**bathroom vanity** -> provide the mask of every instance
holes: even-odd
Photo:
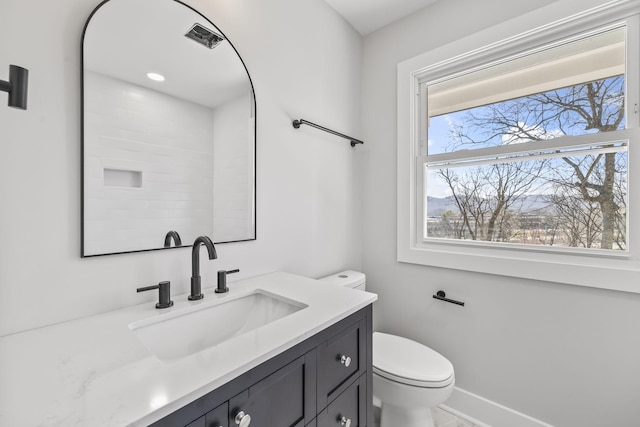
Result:
[[[371,304],[377,299],[374,294],[322,284],[315,280],[285,273],[274,273],[231,283],[229,293],[221,295],[205,288],[203,301],[187,301],[186,294],[171,296],[175,303],[170,309],[157,310],[152,302],[129,308],[0,338],[0,425],[131,426],[193,426],[229,427],[342,426],[359,427],[372,426]],[[242,310],[241,304],[255,304],[244,307],[248,323],[234,330],[236,322],[210,322],[223,309]]]
[[[371,341],[371,306],[368,306],[242,375],[158,421],[152,426],[227,427],[238,426],[250,420],[250,426],[278,427],[283,426],[316,426],[320,427],[341,426],[372,426],[372,420],[367,420],[372,416]]]

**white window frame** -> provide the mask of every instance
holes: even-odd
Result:
[[[638,112],[640,100],[640,3],[636,0],[616,0],[584,11],[574,2],[561,0],[523,16],[418,56],[398,64],[397,215],[397,260],[403,262],[569,284],[640,293],[640,217],[640,194],[633,191],[640,186],[640,156],[640,120]],[[421,103],[426,103],[425,95],[420,93],[420,82],[435,80],[460,70],[470,69],[581,34],[620,23],[627,23],[627,47],[625,81],[627,86],[626,99],[626,116],[627,128],[624,130],[576,137],[585,142],[628,141],[628,192],[629,226],[627,230],[628,251],[564,250],[487,242],[423,239],[422,208],[424,204],[423,173],[424,157],[421,152],[421,112],[427,111]],[[572,145],[572,137],[562,137],[563,145]],[[549,16],[564,17],[549,24]]]

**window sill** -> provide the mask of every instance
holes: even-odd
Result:
[[[532,255],[529,251],[524,258],[521,252],[501,249],[495,251],[489,248],[469,248],[449,247],[445,245],[425,243],[411,247],[398,247],[398,261],[408,263],[526,279],[552,282],[635,293],[640,293],[640,263],[630,259],[609,259],[550,253]]]

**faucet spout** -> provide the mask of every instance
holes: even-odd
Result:
[[[178,247],[183,245],[182,244],[181,239],[177,231],[172,230],[167,233],[165,237],[164,244],[164,248],[169,248],[171,245],[171,240],[173,240],[174,244],[174,246]]]
[[[192,266],[191,289],[191,293],[188,297],[189,300],[198,300],[203,298],[204,296],[201,291],[200,262],[199,264],[200,256],[200,248],[203,244],[207,249],[210,260],[217,259],[217,254],[213,243],[209,237],[205,236],[200,236],[195,239],[192,250]]]

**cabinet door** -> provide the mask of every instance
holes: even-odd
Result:
[[[205,416],[203,416],[199,418],[188,424],[186,427],[205,427]]]
[[[363,375],[348,387],[323,411],[317,416],[317,427],[367,427],[367,406],[366,402],[367,388],[367,375]]]
[[[318,397],[317,406],[320,410],[343,392],[347,385],[360,376],[366,369],[366,318],[350,325],[323,343],[318,348],[318,364],[319,368],[318,385]]]
[[[234,427],[240,425],[241,412],[250,417],[250,427],[301,427],[307,424],[315,417],[316,411],[316,385],[315,381],[316,361],[316,351],[312,351],[295,360],[229,400],[229,426]]]
[[[205,427],[228,427],[228,401],[213,410],[207,413],[205,417]]]

